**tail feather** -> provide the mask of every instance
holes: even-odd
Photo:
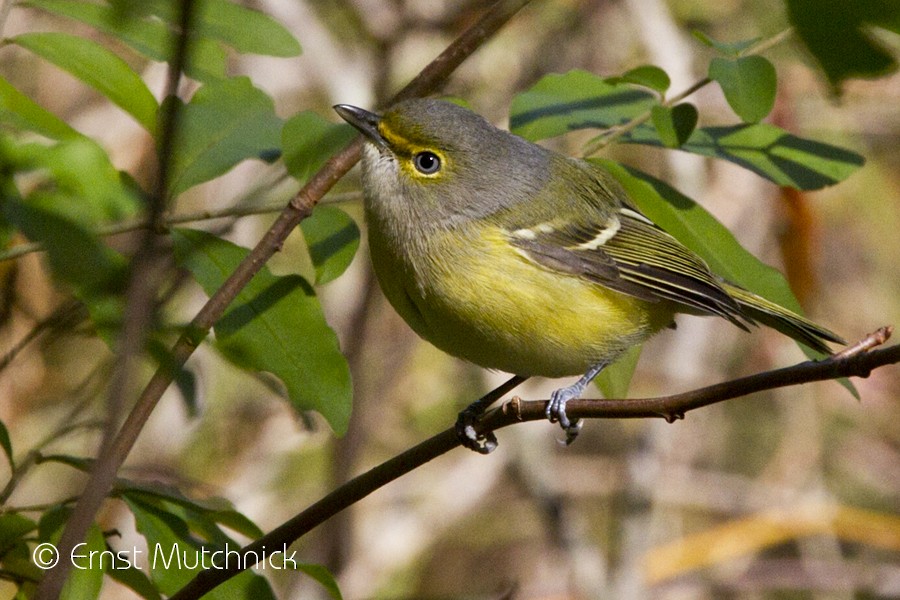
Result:
[[[828,354],[832,352],[825,342],[843,344],[847,343],[839,336],[807,319],[738,286],[723,282],[723,287],[731,297],[735,299],[747,316],[753,320],[768,326],[818,351]]]

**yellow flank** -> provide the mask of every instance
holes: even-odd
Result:
[[[376,272],[391,303],[418,334],[446,352],[483,366],[523,375],[537,374],[553,377],[581,374],[593,364],[610,359],[671,323],[673,312],[668,302],[650,303],[602,287],[577,276],[551,271],[528,260],[508,242],[508,233],[494,225],[468,223],[466,233],[450,230],[432,235],[426,251],[414,258],[410,268],[416,274],[394,272],[385,277],[384,269],[398,268],[384,239],[372,239],[372,256]]]

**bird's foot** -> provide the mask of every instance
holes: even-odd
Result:
[[[479,433],[475,426],[486,410],[479,402],[475,402],[459,413],[455,426],[456,435],[463,446],[480,454],[488,454],[494,451],[498,445],[497,439],[493,432],[483,433]]]
[[[565,444],[570,445],[577,437],[582,429],[583,423],[581,419],[571,422],[566,413],[565,407],[570,400],[577,399],[581,395],[584,390],[585,385],[580,381],[572,385],[556,390],[552,394],[545,410],[545,415],[550,422],[558,422],[566,435]]]

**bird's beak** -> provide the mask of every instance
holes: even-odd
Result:
[[[379,146],[386,147],[386,141],[380,133],[378,129],[378,125],[381,119],[380,115],[373,113],[352,105],[346,104],[338,104],[333,106],[338,115],[358,130],[371,141]]]

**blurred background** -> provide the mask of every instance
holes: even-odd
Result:
[[[346,599],[562,598],[900,598],[900,372],[895,365],[855,382],[861,402],[833,381],[754,395],[698,410],[672,424],[656,420],[590,421],[575,445],[563,447],[559,428],[543,423],[524,424],[499,431],[500,449],[486,457],[458,449],[373,494],[295,544],[299,559],[331,568]],[[386,303],[372,277],[364,242],[348,273],[317,291],[351,365],[355,393],[351,432],[337,440],[319,417],[297,418],[276,381],[239,372],[206,346],[187,363],[197,378],[198,407],[190,407],[174,389],[163,398],[121,474],[132,479],[171,483],[194,497],[222,496],[267,532],[351,477],[452,425],[460,409],[507,378],[452,359],[417,338]],[[755,255],[786,273],[808,315],[852,341],[900,319],[900,75],[848,84],[834,97],[798,44],[790,39],[767,53],[779,72],[779,97],[770,120],[799,135],[846,147],[866,156],[867,166],[836,187],[809,194],[783,190],[730,163],[640,146],[614,146],[604,154],[662,178],[712,211]],[[504,128],[511,98],[546,74],[580,68],[609,77],[643,64],[656,64],[670,73],[674,93],[703,78],[712,52],[689,34],[695,28],[722,42],[775,35],[788,25],[781,0],[536,0],[454,74],[446,89]],[[293,32],[305,51],[295,59],[234,56],[231,68],[274,96],[282,118],[310,108],[337,122],[329,106],[339,102],[373,108],[408,81],[483,11],[487,3],[458,0],[260,0],[246,3],[273,16]],[[0,264],[0,349],[17,353],[0,370],[0,415],[22,452],[53,436],[52,450],[91,457],[99,435],[91,420],[99,414],[112,356],[79,319],[48,321],[72,296],[52,283],[39,253]],[[769,330],[745,334],[722,320],[680,317],[677,331],[666,331],[646,344],[630,391],[633,398],[673,393],[804,360],[795,343]],[[105,146],[117,166],[141,180],[153,155],[150,138],[137,124],[84,85],[32,55],[5,47],[0,73],[32,98]],[[251,162],[181,197],[173,213],[286,200],[299,188],[280,166]],[[85,480],[62,465],[40,465],[19,483],[8,504],[41,506],[76,494]],[[737,122],[717,86],[707,86],[692,97],[705,125]],[[266,215],[210,222],[243,246],[253,246],[274,217]],[[73,27],[42,12],[16,9],[5,24],[4,35]],[[299,230],[269,266],[275,273],[312,273]],[[272,580],[282,598],[324,598],[317,584],[303,575],[280,573]],[[120,531],[124,548],[138,541],[127,509],[111,500],[101,515],[103,527]],[[364,230],[356,169],[332,193]],[[190,285],[180,291],[167,318],[184,323],[206,298]],[[525,399],[546,398],[560,381],[532,380],[516,391]],[[165,66],[145,63],[140,71],[157,94],[164,88]],[[550,140],[560,150],[577,155],[586,137]],[[132,593],[108,580],[103,598],[130,598]]]

